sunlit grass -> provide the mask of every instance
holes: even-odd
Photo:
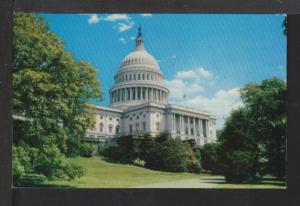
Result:
[[[84,176],[71,181],[66,181],[60,180],[45,182],[45,186],[57,186],[81,188],[121,188],[136,187],[145,185],[145,186],[153,184],[158,185],[158,187],[172,187],[172,185],[176,185],[178,188],[178,184],[172,184],[172,182],[180,181],[180,187],[209,188],[268,188],[281,189],[285,186],[283,182],[277,181],[272,178],[267,178],[260,183],[254,184],[228,184],[224,182],[224,177],[206,174],[178,173],[161,172],[130,165],[119,164],[106,162],[101,157],[95,156],[97,157],[87,158],[80,157],[67,159],[67,161],[74,163],[83,167],[85,171]]]
[[[66,186],[72,187],[89,188],[122,188],[131,187],[131,186],[148,184],[183,179],[199,178],[204,175],[185,173],[173,173],[156,171],[130,165],[119,164],[113,163],[109,163],[96,156],[91,158],[84,158],[80,157],[67,159],[71,162],[82,166],[85,170],[85,175],[81,178],[70,181],[55,181],[47,182],[46,184]]]

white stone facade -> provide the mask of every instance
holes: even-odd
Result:
[[[175,138],[177,137],[183,140],[191,139],[195,139],[196,143],[200,145],[207,143],[216,141],[216,120],[213,116],[206,112],[188,108],[176,105],[168,104],[168,99],[169,91],[164,82],[164,78],[157,62],[153,56],[148,53],[144,47],[144,41],[139,27],[135,50],[125,57],[122,62],[119,70],[115,76],[115,83],[110,90],[110,107],[96,106],[95,104],[96,112],[95,111],[96,122],[95,127],[87,132],[88,138],[100,141],[106,141],[124,135],[137,133],[140,134],[151,134],[153,137],[162,132],[168,132]]]

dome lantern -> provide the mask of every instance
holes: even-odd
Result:
[[[135,50],[144,50],[144,41],[141,31],[141,26],[139,26],[138,30],[138,34],[136,38],[136,46]]]

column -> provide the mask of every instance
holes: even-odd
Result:
[[[204,136],[203,132],[202,123],[202,119],[200,119],[200,137],[203,137]]]
[[[207,139],[209,136],[209,122],[210,121],[206,120],[206,127]]]
[[[148,98],[148,88],[145,88],[145,99],[147,102]]]
[[[144,88],[140,87],[140,100],[143,100],[143,89]]]
[[[188,135],[190,135],[190,120],[189,116],[187,116],[188,128]]]
[[[172,114],[172,134],[174,130],[174,114],[172,112],[171,116]]]
[[[201,121],[199,117],[198,119],[198,130],[200,138],[201,136],[201,128],[200,121]]]
[[[139,88],[135,87],[135,100],[137,100],[138,94],[137,96],[138,93],[138,89]]]
[[[125,90],[124,99],[126,102],[127,100],[127,94],[128,96],[127,92],[128,92],[127,88],[123,89]]]
[[[157,92],[158,98],[159,103],[161,100],[161,96],[160,91],[161,93],[160,89],[156,91],[159,91]]]
[[[154,101],[154,90],[155,89],[151,88],[151,101]]]
[[[179,118],[179,124],[180,130],[180,134],[182,134],[182,127],[183,129],[182,120],[182,115],[180,113]]]
[[[196,136],[196,124],[195,117],[193,117],[193,124],[194,136]]]
[[[184,117],[185,116],[181,115],[182,119],[181,117],[182,128],[181,131],[182,129],[182,134],[185,134],[185,130],[184,121]]]

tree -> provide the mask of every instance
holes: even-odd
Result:
[[[98,98],[102,99],[102,93],[96,75],[96,70],[90,65],[82,61],[76,61],[71,53],[65,51],[63,42],[52,32],[42,18],[35,15],[21,13],[16,15],[14,19],[13,30],[13,105],[14,115],[23,118],[20,120],[14,119],[14,143],[16,147],[21,147],[21,143],[27,147],[37,149],[40,156],[46,155],[55,157],[39,167],[33,168],[32,173],[38,173],[47,176],[57,176],[53,173],[60,173],[55,167],[50,167],[51,164],[62,156],[68,154],[68,147],[72,147],[67,143],[76,141],[81,142],[88,128],[92,127],[94,122],[93,109],[86,104],[92,98]],[[57,165],[63,165],[60,161]],[[48,153],[45,148],[49,148]],[[68,141],[71,139],[75,141]]]
[[[260,143],[265,149],[265,156],[267,159],[267,169],[269,173],[281,179],[285,177],[286,169],[286,125],[287,121],[286,106],[286,83],[278,78],[273,78],[271,79],[262,81],[261,85],[255,84],[248,84],[245,88],[241,90],[241,97],[244,103],[247,112],[249,116],[249,128],[256,142]]]
[[[243,103],[242,107],[232,112],[226,121],[224,128],[221,132],[219,139],[219,145],[217,149],[217,157],[220,167],[220,173],[224,175],[227,181],[236,182],[246,182],[255,180],[267,173],[281,179],[285,178],[286,166],[286,124],[287,120],[286,111],[286,83],[278,78],[271,78],[273,79],[263,80],[261,84],[251,83],[246,85],[241,91],[241,96]],[[204,153],[203,158],[206,158]]]
[[[210,144],[205,144],[201,150],[201,164],[202,168],[215,174],[217,174],[218,173],[220,169],[219,168],[218,155],[217,157],[219,145],[218,143],[208,143]]]
[[[219,169],[220,173],[224,175],[227,182],[242,183],[255,181],[262,172],[261,170],[262,166],[260,162],[260,151],[258,145],[253,137],[250,133],[249,126],[249,122],[248,113],[242,108],[232,111],[231,115],[226,120],[224,128],[220,136],[219,143],[219,147],[217,150],[217,157],[219,164]]]

